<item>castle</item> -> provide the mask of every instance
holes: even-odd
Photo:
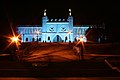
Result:
[[[67,42],[71,41],[72,42],[76,40],[81,37],[84,39],[84,42],[87,42],[87,38],[86,38],[85,34],[87,30],[87,29],[93,27],[90,25],[83,25],[77,26],[73,24],[73,18],[71,14],[71,9],[69,9],[69,15],[67,19],[51,19],[49,20],[46,14],[46,8],[44,11],[44,16],[42,18],[42,26],[38,25],[18,25],[17,27],[17,31],[19,35],[20,33],[22,42],[36,42],[34,41],[43,42]]]

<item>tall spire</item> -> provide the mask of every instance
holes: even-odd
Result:
[[[69,16],[71,16],[71,9],[69,9]]]
[[[46,8],[44,11],[44,16],[46,16]]]

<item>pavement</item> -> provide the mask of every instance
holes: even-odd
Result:
[[[74,51],[73,51],[72,47],[69,47],[71,46],[67,43],[43,43],[36,46],[35,44],[34,46],[32,45],[25,49],[23,54],[24,54],[21,59],[25,61],[31,62],[34,61],[46,61],[57,62],[70,61],[77,60],[80,58],[78,56],[74,55]],[[22,52],[20,53],[16,53],[18,54],[22,54]]]
[[[45,77],[54,78],[59,78],[66,77],[64,78],[75,77],[79,77],[77,78],[86,77],[118,77],[120,76],[120,72],[113,68],[117,67],[119,70],[120,59],[119,55],[113,56],[111,54],[106,56],[103,53],[102,55],[98,54],[85,54],[84,60],[80,60],[79,56],[74,55],[74,53],[73,49],[70,44],[64,43],[44,43],[36,46],[36,44],[34,44],[30,46],[25,48],[24,51],[21,51],[16,54],[19,56],[19,59],[13,60],[2,60],[1,58],[0,65],[0,77],[28,77],[47,78]],[[105,60],[107,60],[109,64],[107,64]],[[111,66],[113,67],[112,69]]]
[[[22,51],[16,54],[20,54],[20,56],[22,56],[20,59],[30,62],[35,61],[48,61],[48,60],[52,62],[57,62],[70,61],[79,60],[80,58],[80,56],[79,55],[75,55],[73,48],[73,44],[65,43],[41,43],[37,44],[34,44],[30,45],[27,47]],[[84,44],[84,59],[87,60],[96,59],[100,59],[98,60],[102,59],[102,60],[108,57],[120,57],[119,52],[120,54],[119,47],[120,47],[119,44],[112,44],[108,43],[110,44],[106,43],[108,44]],[[111,49],[115,49],[114,51]]]

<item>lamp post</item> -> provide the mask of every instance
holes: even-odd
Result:
[[[84,60],[84,49],[83,45],[84,43],[84,39],[82,38],[80,38],[80,42],[81,52],[81,60]]]
[[[14,50],[15,52],[14,52],[16,55],[19,61],[20,59],[19,51],[20,41],[19,43],[20,39],[19,41],[19,36],[14,36],[9,39],[11,39],[11,43],[15,44],[14,46],[13,44]],[[16,48],[17,48],[17,49],[16,50]],[[16,51],[17,51],[18,52],[16,52]]]
[[[20,41],[19,36],[14,36],[9,39],[11,39],[11,43],[16,45],[17,49],[18,50],[19,50],[19,46],[22,45],[20,43],[21,39]]]
[[[80,51],[79,52],[79,56],[80,60],[84,60],[84,39],[85,38],[82,37],[78,38],[79,43],[78,41],[79,45],[78,46]]]
[[[19,41],[18,37],[15,36],[10,38],[11,40],[12,45],[13,43],[13,51],[16,52],[16,50],[19,50]]]

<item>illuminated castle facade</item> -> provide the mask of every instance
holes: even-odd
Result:
[[[67,20],[65,19],[51,19],[49,20],[46,14],[46,10],[44,10],[44,16],[42,18],[42,26],[38,25],[19,25],[17,28],[18,35],[19,34],[21,34],[21,41],[24,42],[36,42],[34,41],[43,42],[67,42],[71,41],[72,42],[76,40],[81,37],[85,38],[84,39],[84,43],[85,41],[86,43],[87,39],[85,35],[86,31],[90,26],[91,25],[87,25],[75,26],[73,24],[73,17],[71,15],[71,9],[69,9],[69,15]]]

